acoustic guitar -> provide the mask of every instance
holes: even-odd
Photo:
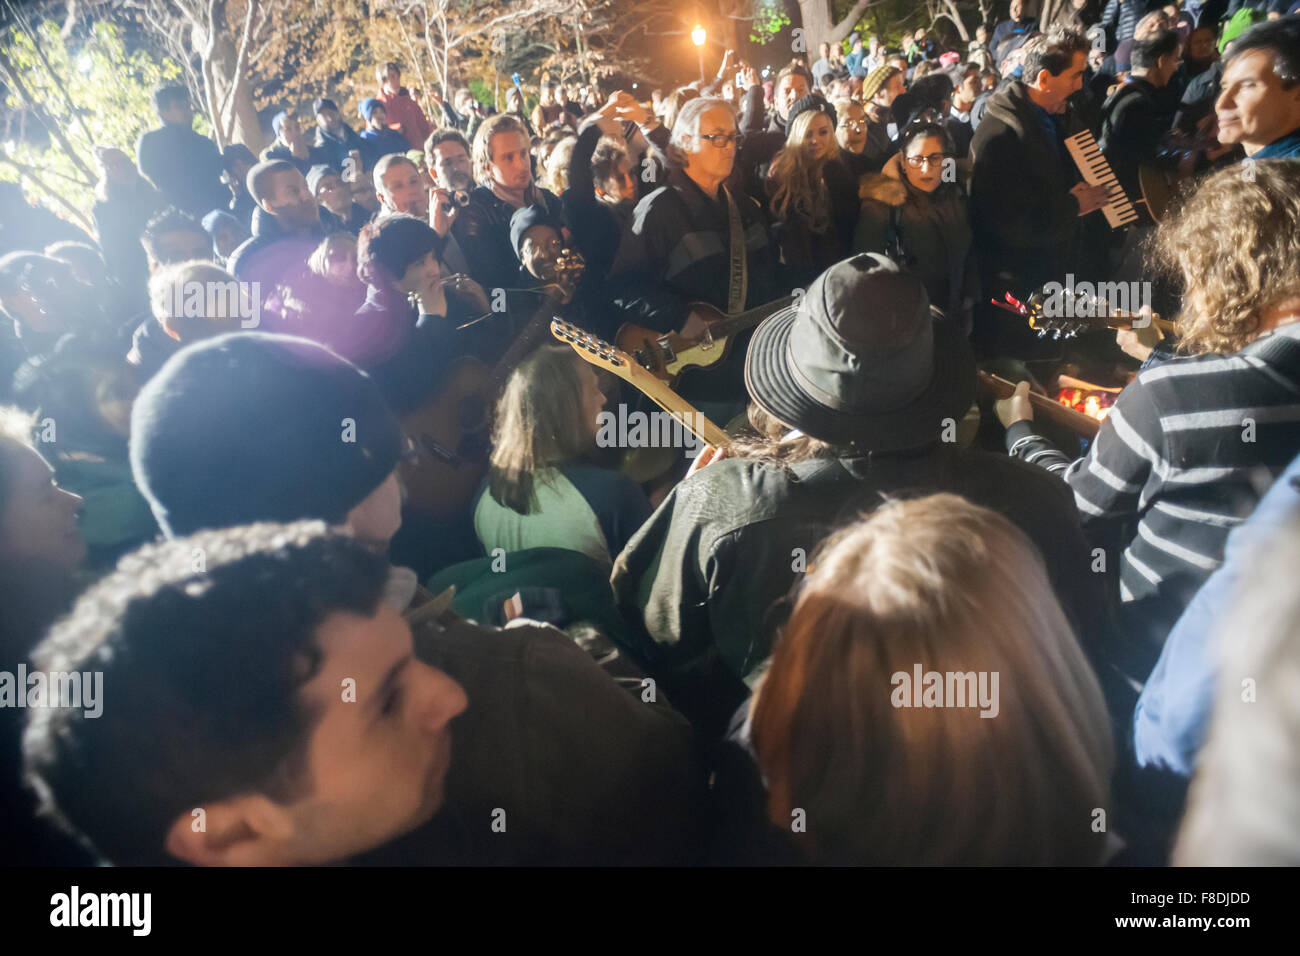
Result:
[[[605,369],[638,389],[704,443],[720,448],[726,447],[730,441],[728,434],[673,391],[669,385],[622,350],[559,318],[551,320],[551,331],[555,338],[571,346],[578,356],[594,366]]]
[[[403,466],[402,476],[406,490],[407,505],[418,514],[444,519],[466,509],[487,469],[490,452],[492,420],[496,400],[512,370],[546,338],[554,309],[571,301],[586,264],[579,254],[564,249],[556,260],[555,281],[542,287],[544,296],[540,306],[502,357],[491,367],[471,356],[453,362],[434,398],[402,419],[403,428],[419,453],[417,460]]]
[[[674,386],[683,372],[693,369],[709,369],[719,364],[727,357],[730,345],[735,336],[795,302],[792,295],[735,315],[728,315],[709,303],[697,302],[691,304],[688,316],[680,331],[663,333],[630,323],[624,324],[616,333],[614,345],[657,378]]]
[[[1030,391],[1027,396],[1037,415],[1041,413],[1043,417],[1086,439],[1094,439],[1099,431],[1101,421],[1069,407],[1046,396]],[[998,399],[1010,398],[1016,389],[1016,384],[1006,379],[988,373],[981,370],[978,374],[978,383],[980,390]]]

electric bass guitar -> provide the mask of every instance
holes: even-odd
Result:
[[[662,381],[675,385],[681,374],[692,369],[708,369],[720,364],[727,356],[731,342],[735,336],[792,304],[795,297],[789,296],[735,315],[728,315],[709,303],[693,303],[686,321],[680,331],[664,333],[629,323],[624,324],[616,333],[614,346],[631,357],[641,367]]]
[[[402,467],[407,506],[427,517],[446,518],[466,509],[488,467],[492,421],[496,400],[512,370],[546,338],[554,308],[570,302],[586,266],[580,255],[564,250],[556,261],[555,281],[543,287],[543,302],[502,357],[491,367],[474,357],[461,358],[452,364],[434,398],[401,419],[404,429],[419,453],[418,459]]]
[[[730,438],[725,431],[712,422],[672,390],[667,383],[645,368],[624,351],[559,318],[551,320],[551,331],[555,338],[571,346],[578,356],[590,364],[609,371],[638,389],[704,443],[723,449],[729,444]]]

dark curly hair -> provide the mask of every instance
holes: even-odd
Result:
[[[163,850],[169,827],[193,808],[243,792],[259,791],[276,800],[293,800],[309,785],[302,773],[307,743],[319,715],[303,708],[298,691],[321,666],[315,634],[321,622],[338,611],[373,617],[389,574],[387,562],[350,537],[330,532],[322,521],[287,524],[265,523],[205,532],[144,547],[122,559],[115,571],[88,590],[31,656],[39,670],[103,672],[102,712],[92,720],[77,708],[54,707],[29,710],[24,746],[26,776],[41,798],[42,810],[114,863],[127,866],[174,863]]]

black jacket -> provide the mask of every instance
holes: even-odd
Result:
[[[674,170],[669,177],[669,184],[653,192],[637,205],[632,229],[644,245],[648,273],[681,300],[683,319],[687,302],[704,300],[724,311],[728,305],[730,228],[726,203],[709,198],[682,170]],[[782,288],[777,275],[776,249],[770,238],[767,221],[759,204],[745,195],[735,196],[745,234],[747,269],[746,308],[752,308],[776,298]]]
[[[1138,170],[1139,165],[1154,162],[1160,142],[1169,129],[1172,116],[1159,100],[1157,88],[1144,78],[1135,77],[1115,91],[1106,101],[1103,107],[1104,116],[1099,144],[1127,196],[1135,201],[1141,197]]]
[[[973,303],[978,292],[966,198],[958,183],[943,183],[930,195],[916,189],[906,182],[883,175],[874,175],[864,181],[862,202],[853,251],[895,254],[895,250],[902,254],[906,267],[924,281],[932,304],[964,323],[969,319],[966,301]]]
[[[636,628],[632,651],[670,690],[682,712],[717,733],[746,693],[742,679],[752,678],[771,651],[775,635],[790,607],[786,600],[801,573],[795,561],[801,551],[805,560],[829,533],[877,506],[885,495],[917,495],[949,490],[1002,514],[1018,526],[1038,547],[1060,601],[1086,648],[1113,640],[1113,618],[1102,576],[1089,573],[1089,555],[1072,497],[1062,484],[1002,455],[937,445],[911,454],[819,459],[786,467],[742,458],[714,462],[678,484],[618,557],[611,580],[620,608]]]
[[[1069,114],[1051,120],[1058,132],[1050,136],[1042,122],[1047,114],[1030,101],[1025,84],[1015,80],[997,91],[990,99],[987,111],[972,140],[971,218],[986,294],[996,295],[1009,290],[1018,296],[1053,279],[1063,281],[1079,231],[1078,203],[1069,191],[1081,177],[1060,138],[1062,124],[1070,134],[1076,130]]]
[[[148,267],[141,240],[146,223],[161,207],[162,199],[158,192],[140,176],[133,186],[124,189],[112,188],[107,199],[98,199],[93,206],[93,216],[96,232],[109,275],[125,288],[139,289],[142,299],[148,299],[144,289],[148,279]],[[147,306],[147,301],[141,301],[141,307]]]
[[[516,209],[510,203],[497,197],[489,187],[480,185],[471,190],[469,202],[457,215],[452,225],[452,231],[465,257],[471,277],[487,290],[514,287],[520,262],[510,242],[509,222]],[[561,220],[562,208],[559,198],[548,190],[534,184],[529,188],[529,202],[543,206],[557,222]]]
[[[165,202],[200,219],[213,209],[227,209],[230,194],[220,179],[225,166],[215,143],[187,126],[179,124],[165,124],[161,128],[145,132],[138,141],[136,156],[139,169],[161,193]]]
[[[353,862],[392,865],[466,864],[483,865],[644,865],[689,863],[698,855],[703,784],[691,728],[658,689],[651,701],[639,669],[604,640],[590,651],[557,629],[533,623],[503,629],[484,627],[451,614],[435,617],[436,605],[408,609],[417,657],[454,678],[466,690],[470,708],[453,723],[454,742],[443,807],[430,823]]]

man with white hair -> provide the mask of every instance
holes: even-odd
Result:
[[[678,114],[671,135],[674,164],[667,183],[641,200],[634,213],[633,232],[644,245],[647,273],[662,285],[665,297],[659,324],[679,329],[688,316],[688,302],[704,301],[732,314],[772,301],[780,292],[776,246],[771,240],[761,208],[752,197],[724,186],[735,163],[738,133],[734,109],[722,99],[698,98],[687,103]],[[743,342],[734,342],[729,365],[738,369],[743,365]]]

